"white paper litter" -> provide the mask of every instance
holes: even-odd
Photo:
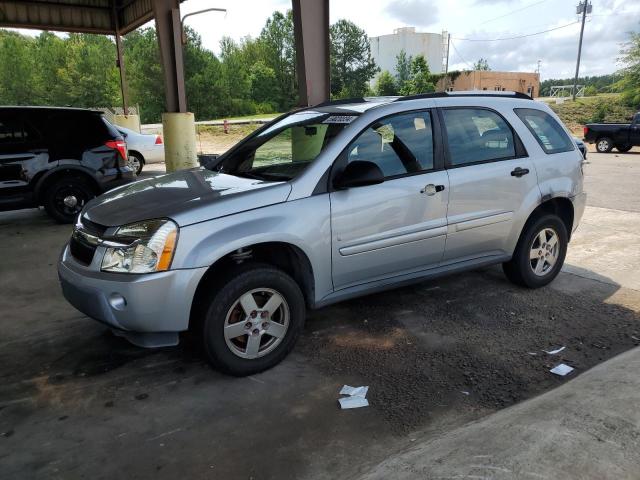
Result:
[[[561,352],[566,349],[566,346],[565,346],[560,347],[560,348],[548,351],[544,350],[543,351],[548,354],[550,355],[554,355]]]
[[[343,395],[353,396],[365,398],[367,394],[369,386],[352,387],[347,385],[344,385],[339,393]]]
[[[348,409],[364,407],[368,406],[370,404],[366,398],[357,396],[349,396],[347,397],[343,397],[339,399],[339,402],[341,409]]]
[[[344,385],[339,393],[347,396],[339,399],[339,402],[341,409],[347,409],[365,407],[370,404],[366,398],[369,386],[351,387],[353,386]]]
[[[564,376],[570,373],[574,370],[574,368],[565,364],[560,364],[550,370],[550,372],[560,376]]]

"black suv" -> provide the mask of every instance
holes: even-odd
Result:
[[[135,174],[126,164],[127,153],[126,144],[120,133],[103,117],[101,112],[83,109],[46,107],[0,107],[0,211],[43,206],[50,215],[59,222],[66,223],[73,222],[87,201],[105,191],[135,180]]]

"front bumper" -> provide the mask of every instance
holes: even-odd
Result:
[[[198,284],[207,268],[173,270],[149,274],[121,274],[96,271],[77,262],[71,255],[68,246],[62,252],[58,265],[58,273],[64,297],[76,308],[88,316],[113,328],[115,332],[137,345],[147,347],[174,345],[178,343],[178,332],[188,329],[192,301]]]

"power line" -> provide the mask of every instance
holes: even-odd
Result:
[[[462,38],[454,38],[455,40],[475,42],[490,42],[499,41],[510,40],[528,37],[534,36],[550,32],[571,26],[576,25],[576,21],[571,23],[538,32],[527,34],[510,37],[499,38],[493,39],[484,39]]]
[[[477,25],[482,25],[511,15],[527,9],[532,7],[546,2],[548,0],[542,0],[525,6],[507,13],[490,19],[482,22]]]
[[[462,60],[463,63],[467,65],[467,67],[471,70],[473,70],[473,68],[462,56],[458,51],[454,43],[454,42],[451,41],[450,43],[458,57]]]

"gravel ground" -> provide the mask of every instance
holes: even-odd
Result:
[[[331,376],[348,377],[370,386],[370,401],[395,433],[404,433],[428,424],[432,417],[449,410],[460,414],[486,412],[506,407],[561,384],[565,379],[550,374],[548,370],[563,361],[581,372],[640,343],[640,326],[637,313],[620,305],[605,304],[591,292],[568,294],[549,287],[538,290],[527,290],[515,287],[505,280],[498,269],[489,269],[417,286],[358,299],[313,314],[298,350],[313,364]],[[543,353],[561,346],[568,348],[555,356]]]

